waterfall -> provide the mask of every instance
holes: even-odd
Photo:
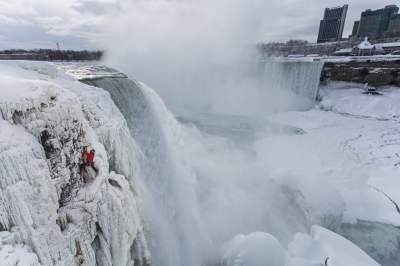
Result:
[[[278,60],[267,60],[262,62],[262,82],[265,89],[266,87],[268,92],[274,91],[289,92],[293,93],[295,98],[294,100],[301,109],[305,107],[306,108],[313,106],[318,97],[320,77],[324,62],[318,61],[300,61]]]
[[[83,81],[87,84],[103,88],[110,93],[113,100],[124,116],[133,137],[137,142],[143,154],[141,166],[147,190],[145,211],[150,228],[148,238],[152,250],[154,265],[172,266],[187,265],[195,266],[200,265],[201,255],[201,234],[202,229],[197,208],[196,195],[193,186],[195,178],[192,172],[182,164],[182,158],[178,158],[177,149],[181,144],[179,124],[166,108],[158,95],[141,83],[125,78],[99,78]]]

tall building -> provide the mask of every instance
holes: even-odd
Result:
[[[381,38],[388,29],[390,21],[393,16],[398,13],[399,9],[396,5],[389,5],[384,8],[376,10],[371,10],[369,9],[363,12],[362,12],[357,37],[367,37],[370,39],[374,39]]]
[[[360,21],[355,21],[353,27],[351,36],[353,37],[357,36],[360,23]]]
[[[394,14],[396,15],[392,15],[387,31],[385,33],[385,37],[400,37],[400,14]]]
[[[339,41],[342,37],[344,26],[348,8],[348,5],[341,6],[343,7],[326,8],[324,14],[323,20],[320,21],[319,33],[317,42],[319,43]]]

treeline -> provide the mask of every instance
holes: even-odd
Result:
[[[96,61],[101,60],[104,53],[101,51],[91,51],[83,50],[79,51],[71,50],[61,50],[43,49],[31,50],[15,49],[6,50],[0,51],[0,60],[26,60],[49,61]]]

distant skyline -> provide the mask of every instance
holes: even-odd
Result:
[[[107,38],[106,32],[108,25],[126,11],[125,7],[130,2],[146,0],[19,0],[0,0],[0,49],[13,48],[56,48],[56,42],[60,43],[62,49],[101,49],[103,40]],[[358,0],[346,1],[316,0],[303,1],[297,0],[284,0],[279,3],[268,4],[265,17],[268,22],[268,27],[260,33],[259,41],[283,41],[291,39],[304,39],[316,43],[320,19],[321,21],[325,7],[340,6],[344,4],[349,4],[348,12],[343,37],[347,37],[351,32],[354,21],[359,19],[361,12],[367,9],[378,9],[390,4],[400,4],[395,1],[381,0]],[[164,4],[171,1],[179,4],[188,1],[198,1],[196,0],[152,0],[148,2],[152,5]],[[262,2],[259,6],[265,8],[266,4]]]

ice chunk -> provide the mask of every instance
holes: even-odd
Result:
[[[278,240],[273,236],[267,233],[260,232],[256,232],[248,235],[239,235],[233,238],[231,242],[228,245],[224,257],[224,265],[229,266],[283,266],[285,265],[285,251]]]
[[[290,254],[289,266],[308,266],[317,265],[340,266],[378,266],[380,265],[371,258],[354,244],[342,237],[326,229],[319,226],[313,226],[310,235],[300,233],[296,234],[293,241],[289,246],[289,256]]]

